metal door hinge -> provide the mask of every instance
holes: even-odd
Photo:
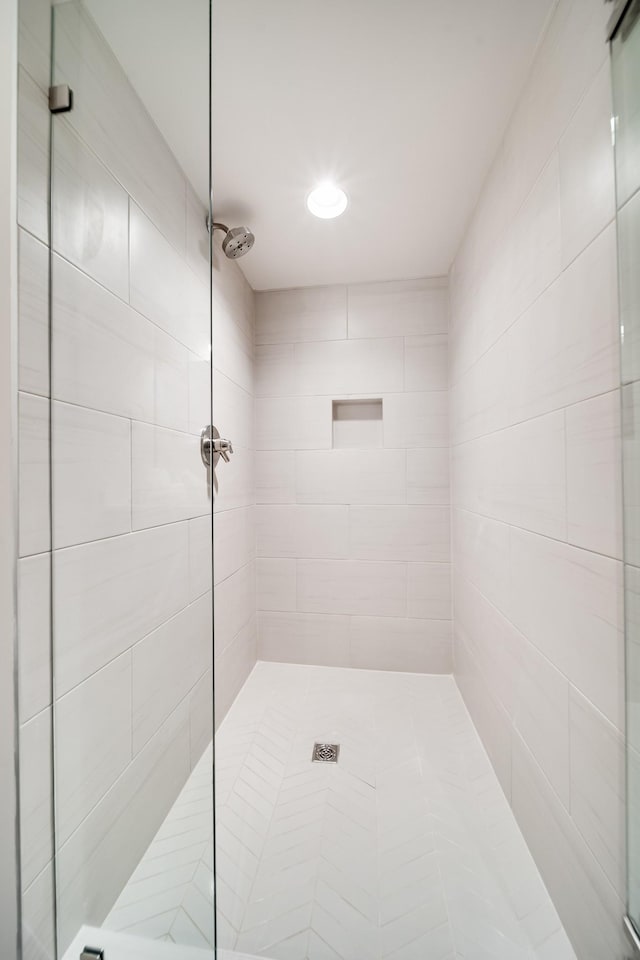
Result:
[[[104,951],[100,948],[96,948],[85,946],[81,955],[80,956],[80,960],[105,960],[105,956]]]
[[[67,84],[61,84],[49,88],[49,111],[54,114],[72,111],[73,105],[73,92]]]

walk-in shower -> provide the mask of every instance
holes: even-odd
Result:
[[[20,0],[19,147],[19,707],[23,960],[628,960],[624,899],[632,931],[639,920],[635,688],[635,424],[638,216],[638,0],[632,0],[608,47],[602,0],[515,0],[510,4],[324,3],[264,4],[263,0],[67,0],[53,5]],[[340,217],[310,217],[305,203],[313,184],[327,180],[349,193]],[[622,570],[626,591],[628,861],[624,834]],[[623,346],[620,390],[611,93],[615,101],[617,216]],[[621,535],[620,393],[625,464],[624,555]],[[391,210],[399,244],[384,245]]]

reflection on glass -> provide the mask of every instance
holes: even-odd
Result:
[[[627,714],[627,769],[628,915],[635,927],[640,931],[640,271],[638,267],[640,255],[640,3],[633,2],[611,44],[614,105],[616,120],[616,160],[622,377],[623,474],[624,478],[626,688]]]
[[[211,277],[209,233],[209,0],[166,0],[150,5],[140,0],[74,0],[53,7],[53,84],[68,84],[74,93],[73,110],[51,118],[51,389],[55,846],[58,956],[77,960],[85,946],[103,949],[110,960],[140,956],[140,938],[176,944],[176,957],[211,956],[214,947],[212,720],[212,502],[210,477],[200,457],[200,430],[211,422]]]

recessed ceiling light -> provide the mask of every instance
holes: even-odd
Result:
[[[310,212],[317,217],[324,219],[330,219],[340,216],[345,210],[348,203],[348,199],[344,191],[334,184],[328,181],[322,183],[308,194],[307,201],[307,206]]]

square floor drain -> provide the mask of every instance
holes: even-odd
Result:
[[[340,744],[322,743],[315,743],[313,748],[312,759],[313,762],[320,762],[337,763],[340,749]]]

